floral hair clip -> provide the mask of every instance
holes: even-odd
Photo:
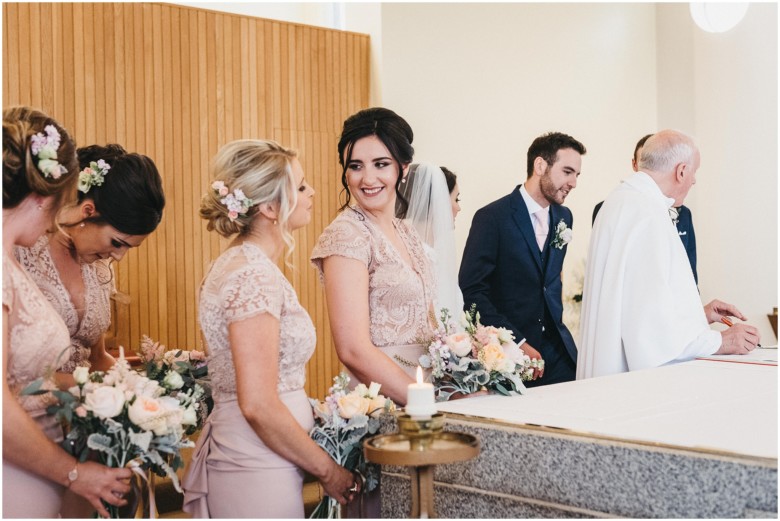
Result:
[[[219,195],[224,197],[219,201],[227,207],[229,220],[234,221],[240,215],[245,215],[253,204],[253,201],[245,195],[241,189],[235,189],[231,194],[223,181],[216,181],[212,183],[212,189]]]
[[[111,168],[102,158],[96,162],[93,161],[79,173],[78,186],[78,190],[86,194],[94,186],[101,186],[104,182],[105,176]]]
[[[59,133],[54,125],[47,125],[45,128],[46,135],[40,132],[32,136],[31,141],[31,154],[37,158],[37,166],[45,178],[59,179],[63,174],[67,173],[67,169],[57,161],[57,152],[60,145],[61,138]]]

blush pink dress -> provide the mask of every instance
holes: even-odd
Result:
[[[97,343],[110,327],[111,320],[110,297],[115,290],[111,268],[108,260],[98,260],[92,263],[81,263],[81,274],[84,286],[84,298],[83,309],[77,308],[62,280],[51,255],[49,235],[42,235],[32,247],[14,247],[14,255],[27,274],[35,283],[66,324],[71,341],[70,357],[62,360],[62,365],[56,370],[63,373],[71,373],[79,366],[90,368],[91,348]],[[63,505],[60,513],[63,518],[84,518],[93,517],[95,509],[87,500],[67,489],[63,497]]]
[[[228,335],[228,325],[266,312],[280,321],[278,376],[277,388],[280,398],[307,433],[313,426],[313,413],[304,389],[306,364],[315,350],[316,339],[314,326],[308,314],[302,307],[292,286],[275,264],[254,243],[246,243],[230,248],[215,261],[202,285],[199,303],[200,326],[209,354],[208,361],[215,407],[201,433],[183,482],[185,493],[183,509],[194,517],[237,518],[302,518],[304,514],[302,494],[303,473],[297,466],[283,458],[265,445],[242,415],[237,402],[235,369]]]
[[[358,208],[348,207],[323,231],[312,253],[311,261],[318,270],[323,282],[322,260],[334,255],[357,260],[367,268],[369,277],[369,307],[370,335],[373,344],[392,359],[413,378],[424,347],[423,343],[431,339],[436,317],[432,317],[435,282],[431,259],[416,231],[405,221],[395,218],[394,226],[405,245],[413,263],[409,265],[382,232]]]
[[[6,351],[7,361],[5,378],[10,389],[18,398],[20,404],[36,422],[51,441],[58,443],[63,439],[62,430],[55,418],[46,414],[46,408],[54,402],[53,395],[19,396],[20,391],[34,380],[56,369],[57,359],[68,360],[70,342],[67,328],[61,318],[35,284],[5,250],[3,256],[3,305],[8,314],[7,330],[10,338],[9,345],[2,346]],[[25,470],[3,459],[3,517],[16,518],[53,518],[58,516],[64,487]],[[54,382],[47,382],[44,388],[54,389]],[[4,429],[13,429],[12,425],[3,425]]]
[[[89,360],[92,348],[108,330],[111,322],[110,309],[110,297],[115,289],[111,269],[108,262],[104,260],[80,264],[85,293],[84,309],[77,309],[57,270],[50,252],[50,238],[44,234],[31,248],[16,247],[14,253],[20,264],[37,285],[64,321],[68,328],[72,346],[71,355],[57,371],[71,373],[79,366],[90,367]]]

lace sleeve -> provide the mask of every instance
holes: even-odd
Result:
[[[283,286],[270,266],[257,265],[253,264],[246,267],[229,275],[221,289],[221,300],[225,308],[225,318],[228,324],[246,319],[258,314],[269,313],[279,320],[283,304]]]
[[[368,267],[371,260],[371,252],[370,233],[363,224],[358,221],[347,218],[342,214],[327,227],[320,236],[312,252],[311,262],[318,271],[321,282],[323,279],[322,262],[325,258],[335,255],[357,260]]]
[[[12,278],[10,262],[4,252],[3,259],[3,284],[2,288],[3,298],[3,306],[7,308],[9,314],[13,312],[14,290],[14,284]]]

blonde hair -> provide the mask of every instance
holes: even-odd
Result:
[[[241,190],[252,202],[252,206],[243,214],[239,214],[233,221],[229,218],[227,206],[221,202],[223,196],[209,186],[209,190],[202,200],[199,215],[208,222],[207,227],[209,231],[213,230],[225,237],[248,232],[261,204],[272,203],[278,204],[278,215],[277,220],[289,255],[294,248],[294,239],[287,227],[288,220],[297,202],[297,193],[291,167],[291,160],[298,156],[294,150],[288,149],[271,140],[258,140],[244,139],[231,142],[223,146],[214,158],[211,173],[211,181],[222,181],[230,192]]]

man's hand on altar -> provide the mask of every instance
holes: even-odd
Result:
[[[732,316],[738,318],[743,321],[748,320],[734,305],[720,301],[716,299],[704,306],[704,311],[709,324],[721,322],[723,318],[727,318]]]
[[[722,343],[720,348],[715,354],[746,354],[755,349],[760,340],[760,336],[758,331],[755,327],[745,324],[736,324],[721,332],[722,338]]]
[[[524,342],[520,347],[532,360],[536,359],[538,360],[542,360],[541,354],[533,347],[527,342]],[[544,364],[543,366],[534,368],[533,380],[535,380],[542,377],[544,373]]]

